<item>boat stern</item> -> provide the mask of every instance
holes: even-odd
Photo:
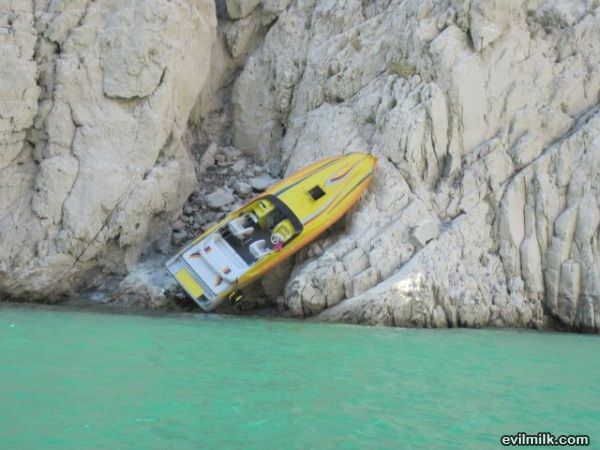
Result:
[[[205,311],[209,312],[216,308],[220,302],[212,301],[205,295],[206,289],[202,280],[200,280],[196,273],[186,264],[181,253],[167,262],[166,267],[169,272],[188,295]]]

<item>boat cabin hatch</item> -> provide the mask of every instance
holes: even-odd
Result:
[[[326,193],[318,184],[311,189],[309,190],[309,194],[313,200],[317,200],[324,196]]]

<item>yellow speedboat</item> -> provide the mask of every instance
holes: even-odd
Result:
[[[226,298],[236,296],[239,289],[261,276],[314,239],[337,221],[357,201],[372,179],[376,158],[367,153],[352,153],[345,155],[324,159],[313,164],[272,186],[262,194],[241,208],[227,215],[224,219],[212,226],[168,261],[167,268],[178,282],[200,307],[207,311],[213,310]]]

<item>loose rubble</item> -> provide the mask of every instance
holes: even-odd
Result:
[[[208,159],[203,155],[199,157],[200,163],[197,168],[197,176],[200,181],[183,208],[183,215],[173,224],[172,241],[173,245],[179,246],[196,237],[210,225],[220,220],[229,212],[242,205],[277,181],[268,173],[266,168],[256,163],[250,158],[245,156],[238,150],[231,146],[218,146],[215,142],[208,145],[211,150],[213,165],[202,164]],[[253,180],[259,180],[259,183],[251,184]]]

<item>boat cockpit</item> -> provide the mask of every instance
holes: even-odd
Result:
[[[302,225],[293,212],[275,196],[264,196],[242,209],[239,214],[219,229],[219,233],[239,256],[250,266],[257,261],[275,251],[279,251],[293,240],[302,230]]]

